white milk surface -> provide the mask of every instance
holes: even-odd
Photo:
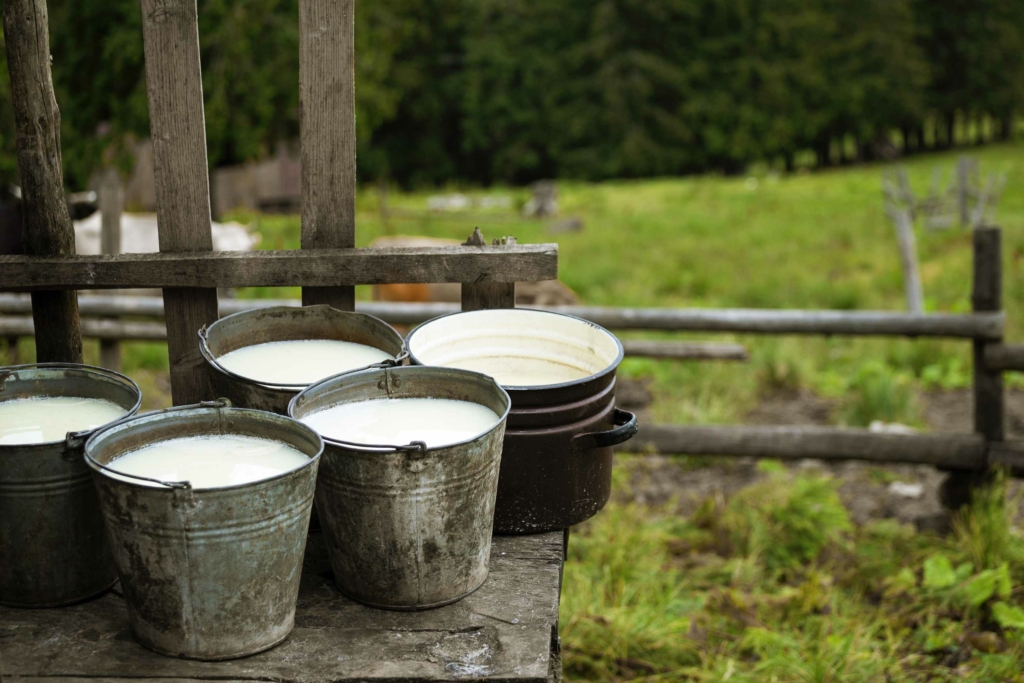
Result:
[[[68,432],[84,431],[107,424],[126,415],[127,411],[120,406],[106,400],[70,397],[38,397],[40,398],[19,399],[0,402],[0,445],[21,445],[53,442],[64,440]]]
[[[585,378],[591,375],[592,371],[572,365],[542,358],[515,356],[513,351],[509,356],[493,357],[472,357],[457,360],[444,364],[449,367],[474,371],[490,376],[497,382],[505,386],[537,386],[569,382]]]
[[[120,472],[165,481],[188,481],[196,489],[238,485],[270,478],[297,468],[308,462],[309,458],[298,450],[282,442],[241,435],[213,435],[209,436],[177,438],[155,443],[125,454],[108,463],[105,467]],[[118,477],[142,485],[156,486],[160,485],[124,477]]]
[[[429,447],[438,447],[468,440],[489,430],[498,422],[499,416],[487,407],[472,402],[429,398],[398,398],[373,400],[337,405],[305,416],[300,420],[325,437],[358,444],[403,445],[422,440]]]
[[[236,374],[261,382],[292,385],[299,387],[317,382],[327,377],[356,369],[391,358],[389,354],[372,346],[337,340],[295,340],[256,344],[235,350],[217,358],[217,362],[224,368]]]

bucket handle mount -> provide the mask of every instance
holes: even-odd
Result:
[[[634,413],[617,408],[615,408],[612,417],[612,421],[615,427],[607,431],[578,434],[571,441],[571,449],[577,453],[593,449],[609,447],[623,443],[637,434],[638,430],[637,418]]]

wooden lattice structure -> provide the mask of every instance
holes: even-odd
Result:
[[[462,282],[464,309],[513,306],[515,282],[556,278],[557,245],[480,244],[443,248],[355,249],[355,203],[354,0],[299,0],[302,176],[302,250],[212,253],[211,215],[196,0],[141,0],[149,107],[154,158],[160,254],[74,256],[74,232],[64,199],[59,136],[60,121],[52,85],[45,0],[6,0],[4,20],[23,194],[26,256],[0,256],[0,289],[31,292],[38,361],[82,362],[81,328],[76,289],[163,288],[173,403],[188,404],[215,397],[197,343],[197,330],[218,318],[217,287],[302,286],[305,304],[324,303],[352,311],[356,284]],[[536,681],[560,677],[557,652],[557,613],[564,536],[560,533],[496,542],[490,582],[475,595],[455,605],[426,613],[396,614],[363,608],[341,597],[323,574],[315,540],[311,540],[295,632],[286,643],[267,653],[231,663],[181,662],[148,652],[129,638],[123,600],[116,592],[98,600],[62,610],[20,611],[0,608],[0,677],[99,678],[144,678],[157,675],[186,679],[333,680],[463,680],[467,678]]]

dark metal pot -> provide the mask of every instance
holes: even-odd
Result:
[[[408,335],[406,345],[413,364],[466,368],[493,375],[510,395],[512,406],[506,428],[494,523],[494,532],[511,534],[534,533],[566,528],[592,517],[606,504],[611,492],[612,447],[630,439],[637,431],[636,415],[614,407],[616,370],[624,355],[619,339],[600,326],[578,318],[556,313],[519,309],[505,309],[451,314],[421,324]],[[514,384],[519,376],[534,375],[530,384]],[[537,383],[538,376],[565,380],[545,384]]]
[[[125,596],[131,628],[141,644],[164,655],[203,660],[229,659],[260,652],[282,642],[292,630],[313,495],[323,442],[314,431],[292,419],[266,412],[232,407],[221,400],[146,413],[114,424],[94,434],[86,443],[85,464],[91,467],[109,542]],[[109,470],[116,467],[117,456],[167,439],[233,433],[287,443],[310,459],[291,471],[270,478],[238,485],[195,489],[187,482],[155,482],[130,475],[110,476]]]
[[[248,310],[227,316],[199,331],[200,349],[212,372],[213,385],[218,395],[229,399],[234,405],[286,415],[289,401],[305,387],[301,386],[261,383],[231,372],[220,365],[216,358],[240,348],[268,342],[317,339],[345,341],[368,345],[380,349],[398,360],[390,364],[398,364],[402,361],[403,339],[391,326],[377,318],[366,314],[340,311],[326,305],[299,307],[282,306]]]
[[[324,437],[325,449],[316,488],[316,504],[337,586],[347,596],[370,606],[399,610],[428,609],[453,602],[475,591],[487,578],[496,490],[506,416],[510,406],[509,396],[494,380],[478,373],[429,366],[375,369],[333,377],[303,391],[292,402],[288,412],[297,419],[335,405],[388,398],[434,398],[467,401],[482,405],[495,412],[499,419],[484,432],[462,442],[429,448],[422,442],[371,447]]]
[[[68,434],[63,441],[23,445],[0,445],[0,604],[21,607],[54,607],[79,602],[103,592],[118,579],[103,529],[101,512],[89,470],[83,459],[83,443],[95,430]],[[46,363],[0,367],[0,401],[48,396],[104,399],[122,407],[128,416],[135,414],[142,402],[139,387],[126,376],[103,368],[74,364]]]

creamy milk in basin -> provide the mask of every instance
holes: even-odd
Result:
[[[225,369],[238,375],[261,382],[299,387],[314,383],[330,376],[357,369],[392,358],[387,352],[372,346],[345,341],[321,339],[266,342],[240,348],[220,356],[216,361]]]
[[[0,445],[26,445],[63,441],[68,433],[90,430],[124,417],[129,412],[122,407],[106,400],[89,398],[41,396],[0,402]]]
[[[379,444],[402,445],[421,440],[430,448],[444,446],[468,440],[490,430],[501,419],[492,409],[474,402],[447,399],[425,398],[383,398],[359,402],[338,404],[303,417],[302,421],[326,438],[358,444]]]

